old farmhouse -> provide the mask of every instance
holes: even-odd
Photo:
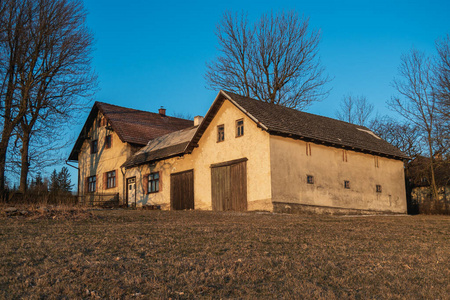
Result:
[[[119,193],[122,201],[130,206],[157,205],[163,209],[252,210],[282,211],[317,210],[406,213],[406,201],[403,160],[407,157],[397,149],[364,127],[259,101],[221,90],[204,118],[196,117],[194,123],[165,116],[169,121],[164,132],[151,122],[158,120],[150,118],[141,128],[145,133],[137,134],[142,138],[139,144],[123,137],[133,133],[124,133],[125,128],[119,128],[107,107],[121,111],[126,109],[99,104],[95,105],[71,154],[71,159],[78,160],[80,169],[79,192],[84,195],[108,191],[111,170],[116,172],[114,192]],[[103,157],[107,143],[103,140],[108,134],[119,140],[120,149],[111,151],[110,157]],[[114,115],[124,122],[125,116],[119,112]],[[95,177],[95,188],[91,178]],[[99,177],[103,184],[98,184]]]

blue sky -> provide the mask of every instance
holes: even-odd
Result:
[[[335,79],[328,86],[333,89],[327,99],[310,107],[307,112],[333,117],[343,94],[364,95],[382,115],[387,112],[385,103],[395,92],[391,86],[392,78],[396,76],[401,54],[407,52],[413,47],[433,54],[435,40],[450,32],[450,1],[361,1],[200,1],[84,0],[88,14],[87,23],[95,36],[95,48],[93,66],[99,76],[99,89],[94,100],[155,112],[162,104],[169,114],[178,113],[193,115],[204,115],[218,92],[205,89],[205,63],[214,59],[218,55],[215,31],[218,22],[226,10],[234,12],[247,12],[250,20],[256,20],[262,13],[293,10],[310,19],[310,28],[321,30],[320,56],[328,74]],[[73,136],[77,137],[88,113],[73,130]],[[75,172],[72,181],[77,181]]]

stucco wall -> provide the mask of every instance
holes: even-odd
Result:
[[[275,136],[270,137],[272,197],[274,202],[299,204],[368,210],[386,211],[406,213],[406,200],[403,161],[384,158],[352,151],[346,151],[347,161],[344,161],[344,150],[312,143],[309,143],[311,148],[311,155],[307,155],[307,142]],[[307,175],[314,175],[314,184],[307,184]],[[344,189],[344,180],[349,180],[351,189]],[[381,185],[382,193],[376,193],[376,185]],[[378,157],[378,168],[374,161]]]
[[[86,194],[86,178],[92,176],[96,175],[97,187],[96,194],[110,194],[119,193],[122,202],[124,198],[124,190],[123,186],[124,182],[124,178],[120,167],[132,153],[132,147],[128,144],[122,142],[117,134],[104,126],[100,126],[100,117],[97,117],[92,126],[89,132],[90,139],[85,140],[82,146],[78,159],[78,163],[80,170],[79,194],[81,195]],[[108,189],[104,183],[104,173],[115,170],[116,170],[116,186]],[[98,140],[98,152],[94,154],[91,154],[91,140]],[[112,134],[112,139],[111,148],[105,148],[105,139],[108,134]]]
[[[212,209],[211,196],[211,170],[209,165],[247,157],[247,190],[248,210],[272,210],[270,178],[270,159],[269,136],[232,104],[226,100],[206,130],[199,142],[199,147],[195,148],[192,153],[181,157],[171,158],[152,165],[145,165],[126,170],[126,178],[136,176],[137,182],[137,206],[146,204],[155,205],[161,205],[163,209],[168,209],[170,205],[170,174],[193,169],[194,173],[194,197],[195,209]],[[161,170],[162,190],[157,193],[145,194],[144,191],[142,175]],[[244,135],[240,137],[235,137],[235,121],[239,119],[244,119]],[[217,143],[217,125],[225,124],[225,141]]]

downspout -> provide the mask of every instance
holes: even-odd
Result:
[[[123,177],[122,182],[123,182],[122,195],[122,199],[125,199],[127,202],[127,197],[126,193],[127,191],[126,174],[126,167],[125,169],[122,165],[120,168]],[[126,204],[128,208],[128,201]],[[122,204],[124,204],[123,202]]]
[[[73,168],[77,169],[78,174],[77,183],[77,197],[80,197],[80,168],[78,167],[76,167],[68,163],[68,160],[65,161],[66,165],[67,165]]]

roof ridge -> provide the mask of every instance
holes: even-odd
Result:
[[[322,118],[324,118],[343,123],[362,128],[372,131],[371,129],[365,126],[352,123],[337,119],[330,117],[312,113],[304,111],[289,107],[274,103],[267,102],[250,97],[245,96],[237,94],[236,93],[223,90],[226,94],[230,94],[238,96],[245,99],[261,103],[266,103],[263,105],[270,105],[282,108],[283,109],[288,109],[293,111],[294,112],[298,113],[302,113]]]
[[[94,105],[103,105],[112,106],[116,107],[133,111],[137,112],[141,112],[158,116],[161,114],[154,112],[143,110],[121,106],[104,102],[99,101],[95,101]],[[191,120],[182,118],[166,115],[164,116],[170,118],[175,119],[182,120],[193,121]]]

